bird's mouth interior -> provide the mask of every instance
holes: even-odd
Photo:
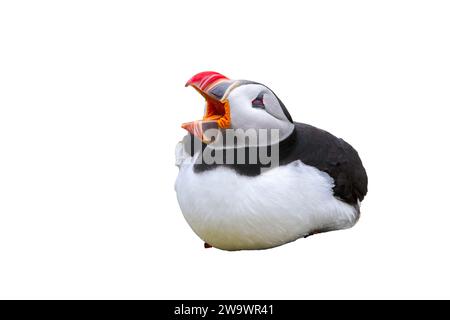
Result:
[[[205,131],[212,129],[224,129],[229,128],[231,123],[230,112],[229,104],[227,99],[223,100],[223,101],[216,98],[205,92],[193,85],[194,89],[198,92],[204,97],[206,101],[206,105],[205,112],[203,116],[202,120],[198,120],[182,124],[182,127],[201,140],[206,143],[212,142],[210,141],[212,140],[205,135]]]
[[[203,117],[203,121],[217,120],[220,128],[228,128],[230,123],[230,114],[228,102],[227,100],[223,101],[217,100],[219,99],[214,98],[200,90],[194,87],[205,99],[206,103],[205,113]]]

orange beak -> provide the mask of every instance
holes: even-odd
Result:
[[[185,129],[204,143],[209,143],[213,141],[211,135],[206,132],[211,129],[217,130],[218,129],[226,129],[230,127],[231,123],[230,110],[228,99],[220,100],[208,91],[218,83],[224,81],[225,77],[216,73],[208,72],[206,73],[202,73],[195,76],[187,82],[186,86],[191,86],[205,98],[206,102],[206,106],[205,113],[202,119],[186,123],[183,123],[181,127]],[[211,84],[204,83],[205,75],[210,77],[213,76],[210,80]],[[200,75],[203,82],[201,82],[195,77]],[[217,77],[217,80],[213,78]]]

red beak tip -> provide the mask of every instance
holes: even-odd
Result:
[[[204,90],[214,83],[221,79],[228,80],[229,80],[227,77],[219,73],[211,71],[204,71],[206,72],[201,72],[195,75],[188,80],[185,86],[191,85],[195,85],[197,87],[201,90]]]

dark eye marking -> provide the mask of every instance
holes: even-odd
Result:
[[[264,99],[264,93],[260,93],[252,102],[252,106],[253,108],[257,108],[264,109],[265,107],[263,97]]]

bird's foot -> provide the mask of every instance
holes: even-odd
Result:
[[[205,242],[204,244],[204,248],[206,249],[211,248],[213,247],[209,244]]]

